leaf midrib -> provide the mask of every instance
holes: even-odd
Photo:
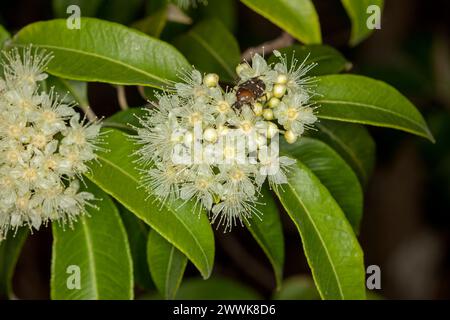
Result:
[[[206,268],[208,271],[208,276],[211,271],[210,266],[206,253],[198,240],[191,231],[186,225],[171,208],[166,206],[166,209],[172,213],[180,223],[181,223],[191,236],[194,241],[197,245],[199,249],[203,256]],[[99,155],[99,159],[100,159],[108,165],[112,167],[117,170],[130,179],[136,184],[138,184],[137,179],[121,168],[112,162],[100,156]],[[192,260],[193,260],[191,255],[187,252],[180,248],[168,238],[164,237],[168,242],[175,246],[182,252],[188,256]],[[164,235],[164,233],[157,229],[151,226],[162,235]],[[134,212],[135,211],[126,206],[130,211]]]
[[[428,132],[427,128],[415,120],[406,117],[399,113],[395,112],[394,111],[381,108],[374,105],[367,104],[359,102],[348,101],[344,100],[317,100],[318,104],[322,103],[335,104],[340,104],[345,105],[345,104],[358,106],[363,107],[365,107],[369,109],[373,109],[379,111],[392,114],[415,125],[423,130],[425,131],[423,132]],[[320,117],[320,111],[318,116]]]
[[[86,240],[86,244],[88,256],[89,258],[88,262],[89,266],[89,269],[92,275],[92,285],[95,296],[95,299],[99,299],[100,297],[97,284],[97,278],[95,268],[95,255],[93,254],[93,250],[92,239],[90,235],[89,231],[86,225],[86,219],[83,218],[83,221],[80,221],[81,226],[82,225]]]
[[[327,247],[326,246],[324,241],[314,221],[311,217],[311,215],[309,211],[294,188],[289,180],[288,181],[288,185],[290,188],[292,192],[300,203],[314,228],[317,234],[328,259],[333,271],[335,278],[341,297],[344,299],[344,295],[340,284],[339,278],[333,263]],[[300,229],[296,223],[297,227],[300,232]]]
[[[105,60],[122,66],[129,69],[153,79],[162,83],[169,85],[170,83],[166,80],[157,76],[144,71],[133,66],[111,58],[106,56],[102,56],[91,52],[78,50],[77,49],[61,47],[46,44],[46,45],[39,44],[38,46],[42,48],[48,48],[48,49],[64,51],[70,52],[74,52],[78,54],[89,56],[97,58],[101,60]]]
[[[175,247],[173,246],[171,246],[171,248],[168,263],[166,271],[165,282],[165,289],[166,297],[169,298],[170,298],[169,286],[171,270],[171,266],[174,252]]]
[[[229,75],[233,78],[234,74],[232,70],[222,58],[221,56],[217,54],[215,50],[208,45],[201,37],[201,36],[196,33],[196,32],[192,30],[189,34],[190,34],[192,38],[193,38],[209,52],[219,63]]]

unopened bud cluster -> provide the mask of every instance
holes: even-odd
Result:
[[[293,143],[301,136],[305,129],[316,121],[314,110],[309,101],[311,96],[311,79],[305,76],[312,66],[298,65],[294,58],[288,67],[286,59],[278,52],[274,52],[280,61],[272,66],[260,55],[254,55],[250,64],[246,63],[237,66],[238,84],[233,88],[224,90],[219,84],[219,76],[215,74],[202,75],[197,69],[184,75],[183,82],[175,83],[174,92],[158,96],[158,103],[148,110],[148,115],[140,119],[141,126],[136,137],[137,143],[141,145],[137,152],[140,161],[144,166],[142,180],[149,193],[157,197],[163,204],[174,199],[193,200],[196,206],[206,208],[211,214],[211,219],[228,230],[238,222],[242,223],[260,212],[257,207],[261,187],[267,179],[273,189],[287,182],[286,173],[296,160],[279,155],[278,134],[282,133],[287,142]],[[179,161],[179,153],[187,155],[188,161]]]
[[[75,111],[72,105],[61,102],[51,89],[50,93],[40,90],[38,83],[48,78],[44,71],[51,55],[28,48],[22,51],[14,50],[6,54],[3,62],[4,76],[0,78],[0,240],[5,237],[9,229],[16,229],[20,226],[27,225],[36,229],[50,220],[64,222],[74,220],[80,214],[85,212],[85,205],[94,198],[91,193],[79,191],[79,177],[88,170],[86,162],[95,159],[96,140],[99,135],[100,124],[86,124]]]

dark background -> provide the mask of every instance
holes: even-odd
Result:
[[[320,17],[324,42],[338,48],[354,66],[351,72],[367,75],[390,83],[411,99],[424,115],[438,143],[432,144],[423,139],[389,129],[369,128],[377,143],[377,166],[365,194],[365,209],[360,238],[365,254],[366,265],[379,264],[382,274],[382,289],[377,294],[389,299],[450,299],[450,100],[450,1],[386,0],[381,29],[354,49],[348,46],[350,23],[339,0],[314,1]],[[225,235],[218,231],[216,266],[215,272],[237,279],[255,288],[268,298],[274,286],[269,264],[246,231],[236,229]],[[47,227],[29,238],[21,255],[14,279],[15,292],[20,299],[44,299],[49,297],[49,276],[51,252],[51,235]],[[1,0],[0,23],[13,33],[31,22],[53,18],[51,0]],[[275,38],[282,34],[279,29],[236,1],[234,31],[242,50]],[[285,218],[286,256],[285,276],[309,273],[305,258],[301,252],[298,233],[290,222]],[[107,116],[119,110],[115,88],[102,84],[89,84],[89,95],[91,106],[97,114]],[[129,105],[138,106],[145,103],[134,88],[126,88]],[[188,268],[187,275],[196,275],[195,270]],[[133,19],[143,17],[140,10]]]

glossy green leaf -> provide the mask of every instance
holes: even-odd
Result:
[[[7,238],[0,242],[0,297],[13,297],[12,282],[15,267],[19,257],[22,248],[24,243],[27,238],[29,233],[29,229],[25,227],[21,227],[14,235],[14,231],[11,231],[7,236]]]
[[[10,35],[8,31],[1,25],[0,26],[0,48],[2,48],[5,41],[8,41],[6,40],[10,39]]]
[[[147,255],[148,264],[152,278],[156,286],[165,299],[173,299],[181,283],[187,263],[187,259],[185,255],[168,242],[155,231],[153,229],[148,236]]]
[[[275,24],[289,33],[300,41],[306,44],[321,43],[321,35],[319,19],[314,6],[311,0],[240,0],[246,5]]]
[[[200,16],[204,19],[208,19],[213,18],[219,19],[225,25],[227,29],[233,32],[236,29],[238,21],[238,7],[237,9],[238,2],[235,0],[208,0],[208,4],[205,6],[200,6],[195,10],[196,14],[198,11]]]
[[[255,217],[249,221],[251,223],[246,223],[247,227],[252,235],[258,243],[268,258],[274,270],[277,288],[280,287],[283,275],[284,257],[284,239],[283,232],[278,209],[272,194],[266,187],[261,190],[262,197],[258,200],[262,203],[256,207],[262,213],[261,220]]]
[[[174,44],[186,57],[193,65],[201,71],[209,73],[212,72],[216,73],[225,81],[231,82],[236,78],[235,69],[236,65],[240,62],[240,50],[237,42],[234,37],[218,19],[211,19],[200,22],[196,25],[185,34],[178,37],[174,40]]]
[[[85,107],[89,106],[87,91],[87,83],[79,81],[71,80],[56,77],[50,75],[45,81],[47,89],[53,87],[55,91],[65,103],[75,102],[81,106]]]
[[[163,207],[154,196],[150,195],[141,187],[139,171],[136,167],[134,154],[137,147],[126,134],[114,129],[104,129],[108,133],[104,139],[109,151],[98,153],[98,163],[91,163],[91,173],[87,176],[100,187],[160,234],[187,256],[199,270],[205,279],[210,276],[213,267],[215,246],[212,229],[209,221],[205,214],[198,216],[193,213],[193,207],[191,203],[187,203],[182,206],[182,200],[171,203],[166,203]]]
[[[321,183],[325,186],[341,208],[355,231],[358,232],[363,210],[363,194],[361,186],[356,175],[348,164],[330,147],[322,141],[304,137],[294,144],[282,144],[281,149],[292,157],[299,160],[305,165],[320,179]]]
[[[188,70],[190,67],[185,58],[172,46],[162,41],[150,37],[140,32],[118,24],[92,18],[81,18],[81,30],[71,30],[66,27],[66,21],[61,19],[34,23],[23,28],[14,38],[15,44],[24,45],[31,43],[52,52],[54,56],[48,67],[48,72],[59,77],[76,80],[87,81],[95,81],[126,85],[134,85],[151,86],[159,88],[170,86],[170,80],[177,80],[180,70]]]
[[[304,252],[306,256],[319,292],[323,299],[365,299],[365,274],[363,258],[363,254],[352,228],[341,209],[327,189],[306,165],[298,160],[296,164],[289,173],[288,184],[283,186],[284,191],[278,190],[277,194],[282,204],[298,229],[302,240]]]
[[[149,113],[143,108],[129,108],[131,109],[124,110],[116,113],[110,117],[107,118],[103,123],[103,127],[119,129],[119,130],[130,133],[135,133],[134,127],[140,127],[138,118],[146,115]]]
[[[149,231],[149,227],[132,213],[120,204],[117,204],[122,220],[126,230],[130,247],[133,263],[134,278],[136,283],[142,288],[149,289],[153,289],[154,287],[147,264],[147,259],[146,250]]]
[[[132,26],[133,27],[153,37],[159,38],[166,24],[167,20],[167,15],[168,11],[167,7],[163,7],[150,15],[134,23]]]
[[[328,74],[334,74],[339,73],[344,70],[349,63],[341,53],[332,47],[325,45],[308,45],[304,46],[298,45],[294,45],[289,47],[280,49],[279,50],[282,54],[287,56],[289,65],[287,66],[290,67],[291,58],[294,57],[298,60],[298,63],[305,61],[306,66],[312,63],[317,63],[317,65],[307,74],[311,76],[316,76]],[[270,63],[279,61],[277,57],[273,55],[269,59]]]
[[[366,124],[397,129],[412,133],[427,138],[432,141],[434,141],[433,137],[427,126],[427,125],[421,114],[411,102],[394,88],[383,82],[362,76],[352,75],[330,75],[318,77],[317,87],[315,88],[318,95],[316,101],[319,106],[318,113],[319,118],[333,120]]]
[[[368,19],[372,13],[372,11],[368,13],[367,11],[369,6],[374,5],[378,6],[382,12],[384,0],[341,0],[342,3],[350,18],[352,23],[351,36],[350,42],[353,46],[357,44],[369,36],[374,30],[368,28],[367,23]]]
[[[280,291],[275,293],[273,297],[274,300],[320,300],[320,296],[315,286],[314,281],[310,277],[302,276],[297,276],[286,279],[283,283]]]
[[[108,195],[87,180],[88,191],[98,199],[95,204],[99,208],[87,208],[89,215],[82,216],[73,224],[73,229],[67,226],[63,228],[53,223],[53,241],[51,275],[51,297],[58,300],[101,299],[133,299],[133,279],[132,260],[126,232],[116,207]],[[76,279],[79,275],[79,290],[70,286],[78,284]]]
[[[82,17],[91,17],[95,16],[99,8],[104,1],[105,0],[52,0],[53,13],[56,18],[66,18],[70,16],[73,12],[67,13],[67,8],[72,5],[77,5],[80,9]]]
[[[325,142],[336,150],[340,155],[352,168],[358,176],[360,181],[363,186],[366,185],[373,171],[375,160],[375,143],[369,132],[364,126],[357,124],[346,123],[335,121],[322,120],[314,125],[320,130],[314,131],[310,131],[313,137],[317,138]]]

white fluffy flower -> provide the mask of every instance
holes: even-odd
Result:
[[[86,123],[74,109],[74,105],[64,103],[52,92],[39,91],[39,81],[45,80],[47,75],[43,72],[51,56],[28,47],[22,51],[14,50],[7,54],[3,66],[5,71],[4,78],[0,80],[1,85],[0,106],[0,239],[6,236],[9,229],[15,229],[23,225],[28,225],[36,229],[50,221],[70,222],[85,212],[85,208],[93,199],[92,194],[80,191],[79,179],[88,169],[87,162],[96,158],[95,153],[100,127],[99,123]]]
[[[254,55],[250,64],[242,63],[236,69],[239,77],[238,86],[224,90],[218,85],[218,76],[214,74],[202,75],[197,69],[183,75],[183,82],[174,84],[174,92],[162,95],[146,117],[140,119],[141,126],[134,137],[140,146],[136,153],[139,157],[138,162],[145,166],[141,169],[143,186],[163,203],[179,198],[185,201],[193,200],[195,206],[201,206],[210,212],[211,220],[225,226],[225,231],[260,214],[257,208],[260,189],[266,180],[273,190],[288,182],[287,173],[296,160],[279,155],[278,133],[283,133],[288,142],[292,143],[299,138],[305,129],[317,120],[310,99],[312,95],[311,79],[304,76],[311,66],[303,63],[298,66],[294,59],[289,67],[285,58],[275,52],[280,61],[274,66],[259,55]],[[239,91],[246,97],[238,99]]]

